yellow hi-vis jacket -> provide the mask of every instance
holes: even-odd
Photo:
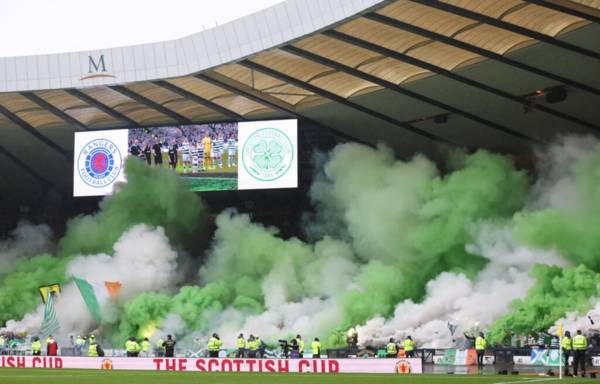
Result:
[[[572,346],[573,350],[586,350],[588,346],[588,342],[586,337],[582,335],[575,335],[572,340]]]
[[[41,343],[39,340],[37,341],[32,342],[31,347],[31,348],[33,352],[37,352],[41,351]]]
[[[562,349],[567,350],[571,350],[572,348],[572,339],[568,337],[563,337],[562,341],[561,342]]]
[[[207,347],[209,351],[219,351],[222,344],[222,341],[214,337],[211,337],[208,342],[208,343]]]
[[[387,354],[391,354],[396,355],[397,353],[397,347],[395,343],[393,342],[391,342],[387,344],[386,351]]]
[[[145,340],[141,342],[141,350],[144,351],[149,351],[151,346],[150,342]]]
[[[475,341],[475,349],[478,350],[485,350],[487,346],[487,342],[486,339],[480,336],[478,336]]]
[[[302,353],[304,352],[305,344],[303,340],[299,338],[296,338],[296,340],[299,346],[299,352]]]
[[[236,344],[236,345],[238,349],[242,349],[246,348],[246,341],[245,339],[240,337],[240,338],[237,339]]]
[[[94,342],[92,342],[89,346],[88,353],[88,357],[98,357],[97,346],[98,345]]]
[[[404,350],[407,352],[413,351],[415,348],[416,343],[413,340],[409,339],[405,339],[403,343]]]
[[[315,355],[320,355],[321,351],[321,345],[319,341],[313,341],[311,344],[312,354]]]
[[[125,344],[125,348],[127,352],[136,352],[140,350],[139,343],[138,345],[137,341],[127,340]]]

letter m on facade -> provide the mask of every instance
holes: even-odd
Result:
[[[89,70],[88,73],[101,72],[107,72],[105,65],[104,57],[104,53],[99,58],[97,62],[96,62],[92,56],[88,56],[89,60],[88,66]]]

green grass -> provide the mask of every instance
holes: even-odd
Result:
[[[62,383],[93,384],[111,384],[115,383],[136,384],[148,384],[161,383],[176,384],[180,383],[241,384],[321,384],[325,383],[338,384],[380,384],[387,383],[416,384],[430,383],[439,384],[467,383],[472,384],[496,384],[513,382],[520,383],[580,383],[593,382],[588,379],[565,379],[561,381],[557,379],[546,377],[503,376],[489,375],[415,375],[411,376],[372,374],[327,374],[323,375],[315,374],[271,374],[176,372],[77,370],[73,369],[58,370],[44,369],[20,369],[2,368],[0,372],[0,383],[5,384],[17,383],[21,384]]]
[[[212,191],[231,190],[237,190],[238,182],[237,178],[233,178],[203,177],[185,177],[184,180],[189,190],[196,192]]]
[[[223,163],[223,165],[220,169],[218,166],[213,167],[215,168],[209,167],[200,171],[203,173],[227,173],[236,174],[238,170],[237,167],[238,166],[232,167],[227,166],[227,163]],[[178,173],[184,176],[184,169],[182,164],[180,163],[179,162],[176,168],[177,173]],[[163,163],[163,168],[168,168],[168,164],[166,167]]]

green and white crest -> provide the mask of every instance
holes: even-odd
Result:
[[[262,128],[251,134],[246,141],[242,150],[242,163],[247,173],[257,180],[264,181],[270,181],[278,179],[287,173],[293,163],[294,155],[294,149],[290,138],[281,130],[274,128]]]

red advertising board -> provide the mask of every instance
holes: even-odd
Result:
[[[143,370],[164,371],[228,372],[283,373],[384,373],[415,374],[422,373],[422,364],[420,359],[254,359],[202,358],[147,358],[101,357],[96,358],[80,357],[11,356],[0,356],[0,368],[26,368],[81,369]]]

